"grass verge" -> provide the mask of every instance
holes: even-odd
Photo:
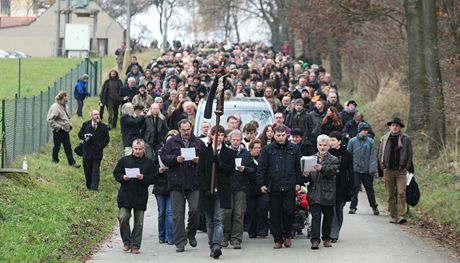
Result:
[[[0,198],[2,202],[0,209],[0,245],[5,253],[0,253],[0,262],[43,262],[82,261],[106,235],[116,222],[116,199],[118,184],[114,180],[112,174],[113,168],[116,162],[121,155],[121,146],[120,131],[116,129],[110,132],[111,142],[105,150],[104,159],[101,166],[101,180],[99,192],[90,192],[86,190],[85,182],[82,168],[78,169],[68,166],[63,149],[60,151],[60,164],[51,163],[51,144],[41,152],[28,156],[30,181],[23,182],[12,179],[0,179]],[[71,132],[72,146],[76,146],[78,142],[77,134],[84,119],[73,117],[73,128]],[[89,116],[89,110],[97,106],[96,98],[91,98],[85,105],[85,116]],[[21,159],[11,166],[20,167]],[[77,163],[81,163],[81,158],[77,158]]]

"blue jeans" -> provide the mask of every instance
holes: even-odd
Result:
[[[158,213],[158,234],[159,240],[172,243],[173,242],[172,221],[171,199],[169,195],[160,195],[155,195],[157,201]]]
[[[205,213],[206,219],[208,239],[208,243],[211,249],[221,248],[221,245],[220,245],[224,238],[223,226],[223,222],[226,210],[220,207],[220,200],[218,196],[214,200],[214,205],[212,209],[211,209]]]
[[[358,195],[361,182],[362,182],[366,191],[369,203],[372,208],[378,207],[377,206],[373,185],[373,182],[374,176],[369,174],[370,173],[359,173],[355,172],[354,175],[355,191],[352,198],[350,206],[350,208],[355,209],[357,208],[358,200]]]

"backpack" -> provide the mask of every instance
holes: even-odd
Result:
[[[421,194],[420,193],[419,187],[416,181],[415,182],[415,177],[413,177],[410,182],[408,186],[406,188],[406,203],[411,206],[413,206],[413,207],[417,205],[420,199]]]

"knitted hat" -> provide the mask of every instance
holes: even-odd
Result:
[[[358,128],[358,132],[361,132],[363,130],[369,130],[370,128],[370,127],[367,123],[363,122],[361,122],[360,124],[359,122]]]

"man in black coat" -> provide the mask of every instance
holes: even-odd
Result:
[[[140,139],[135,139],[132,145],[133,151],[132,155],[122,157],[118,162],[113,173],[115,180],[121,184],[118,194],[117,200],[119,209],[118,218],[121,236],[123,243],[123,251],[127,252],[131,249],[132,253],[136,254],[140,253],[143,227],[144,215],[146,208],[149,194],[148,189],[149,185],[153,184],[155,180],[153,173],[158,170],[157,164],[155,161],[145,157],[144,148],[144,142]],[[128,169],[139,168],[139,175],[128,175]],[[134,226],[131,232],[129,221],[131,215],[131,210],[133,210],[134,216]]]
[[[231,208],[232,188],[232,184],[231,177],[235,169],[235,156],[236,152],[226,147],[223,143],[225,136],[225,129],[221,126],[216,126],[211,129],[211,133],[213,140],[216,133],[218,134],[217,144],[217,154],[214,156],[214,144],[211,143],[201,152],[197,172],[200,184],[200,208],[205,213],[207,225],[208,241],[211,251],[210,256],[217,259],[222,255],[221,246],[224,237],[223,228],[223,222],[225,214],[225,210]],[[215,163],[216,171],[213,191],[211,191],[211,179],[213,162]]]
[[[300,160],[301,156],[299,148],[287,140],[287,133],[284,125],[279,125],[274,128],[274,142],[268,145],[263,149],[258,161],[259,165],[257,171],[257,183],[262,193],[269,193],[269,199],[271,230],[275,242],[274,249],[281,249],[283,244],[287,248],[291,246],[291,239],[294,216],[295,190],[301,189],[299,184],[303,182],[300,164]]]
[[[96,110],[92,110],[90,114],[91,120],[84,122],[78,134],[79,138],[84,141],[83,146],[83,165],[86,182],[86,187],[90,190],[98,190],[100,178],[100,166],[103,155],[103,149],[106,147],[110,140],[107,125],[100,121],[100,113]]]
[[[198,208],[199,200],[199,182],[196,173],[197,165],[200,159],[199,156],[201,152],[205,147],[204,143],[198,138],[193,135],[192,130],[192,123],[187,119],[183,119],[178,124],[180,134],[171,138],[166,142],[160,155],[163,162],[168,168],[168,185],[170,192],[172,205],[173,223],[173,234],[174,242],[177,248],[176,252],[184,252],[185,245],[189,242],[192,247],[197,247],[197,242],[195,237],[200,221]],[[185,156],[182,156],[182,148],[194,148],[195,152],[195,157],[191,160],[185,160]],[[188,224],[186,229],[185,225],[185,208],[186,200],[188,203]]]

